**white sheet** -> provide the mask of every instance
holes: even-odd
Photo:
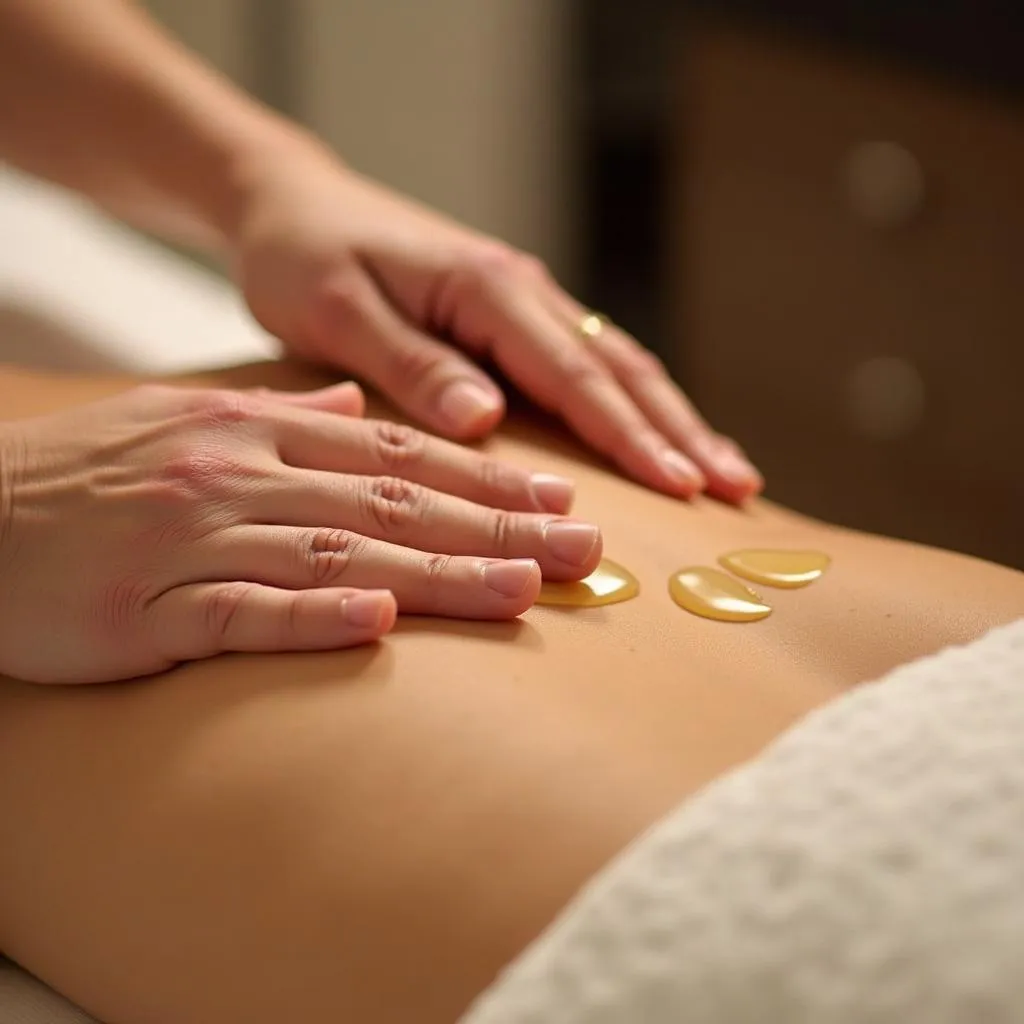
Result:
[[[465,1024],[909,1024],[1008,1024],[1024,1020],[1024,619],[971,645],[901,668],[879,683],[861,687],[805,719],[757,759],[693,798],[608,867],[463,1019]]]
[[[250,317],[237,293],[224,280],[95,212],[89,205],[68,193],[0,166],[0,361],[71,370],[123,370],[144,373],[178,373],[272,357],[279,347]]]

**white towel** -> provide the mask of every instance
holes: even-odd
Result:
[[[882,681],[858,688],[809,716],[757,758],[691,799],[612,863],[464,1017],[464,1024],[1005,1024],[1024,1021],[1024,620],[968,645],[898,669]]]

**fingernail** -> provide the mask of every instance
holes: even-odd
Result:
[[[687,487],[694,487],[699,490],[703,490],[706,485],[706,479],[697,466],[688,458],[680,452],[673,449],[666,449],[661,454],[661,462],[674,480]]]
[[[472,381],[462,380],[449,385],[441,394],[439,405],[440,412],[453,428],[461,430],[471,428],[484,419],[492,416],[501,409],[501,402],[495,394],[486,388]]]
[[[599,531],[597,527],[586,523],[568,522],[551,522],[544,527],[544,539],[548,549],[554,557],[565,564],[578,567],[586,563],[593,553],[599,539]]]
[[[506,598],[513,598],[521,596],[539,570],[538,564],[532,559],[516,559],[512,560],[498,561],[485,564],[482,571],[484,581],[488,588]]]
[[[372,590],[353,595],[342,601],[342,615],[349,624],[357,628],[372,631],[380,628],[391,601],[391,593],[386,590]]]
[[[761,475],[747,460],[737,453],[732,451],[726,451],[716,461],[716,467],[723,476],[735,483],[759,488],[764,484]]]
[[[575,494],[575,486],[572,480],[555,475],[539,473],[531,476],[531,489],[535,502],[541,510],[563,514],[568,512],[572,506]]]

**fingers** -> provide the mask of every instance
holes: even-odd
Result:
[[[533,473],[399,424],[383,421],[354,421],[322,416],[312,411],[295,409],[275,419],[278,453],[283,462],[293,467],[368,476],[397,476],[484,505],[522,511],[540,511],[563,514],[570,510],[574,499],[573,481],[550,474]]]
[[[536,600],[542,579],[537,562],[527,559],[500,561],[484,558],[441,555],[405,548],[343,530],[261,526],[238,526],[224,532],[213,546],[202,552],[207,573],[229,579],[249,579],[265,585],[307,592],[312,588],[385,588],[394,595],[400,612],[477,619],[508,619],[524,613]]]
[[[706,488],[726,500],[740,501],[759,491],[764,481],[733,442],[712,432],[654,357],[627,335],[610,325],[595,337],[584,339],[576,326],[585,314],[534,262],[517,254],[498,249],[450,275],[438,288],[429,315],[476,355],[490,354],[518,386],[547,408],[559,414],[581,437],[639,481],[667,493],[687,498]],[[438,342],[405,321],[367,273],[349,270],[325,290],[319,329],[323,349],[329,353],[341,335],[348,339],[347,362],[413,416],[440,432],[464,439],[481,435],[495,426],[504,411],[503,395],[484,373],[451,347]]]
[[[330,413],[337,415],[358,418],[365,414],[365,395],[357,383],[349,381],[339,384],[308,392],[285,392],[262,388],[253,389],[250,393],[291,407]]]
[[[346,366],[375,385],[403,411],[438,432],[463,439],[479,437],[493,429],[506,411],[502,393],[483,371],[451,347],[437,341],[410,325],[393,309],[368,275],[349,272],[343,278],[325,286],[319,328],[323,350],[327,353],[338,347],[339,337],[347,339]]]
[[[372,642],[391,630],[398,612],[393,594],[379,590],[365,591],[338,587],[315,590],[287,590],[250,582],[197,583],[172,589],[151,605],[156,645],[169,660],[177,662],[209,657],[222,652],[254,652],[332,650]]]
[[[713,435],[649,353],[610,326],[595,338],[585,339],[578,326],[587,313],[564,293],[537,262],[520,254],[481,259],[475,270],[458,278],[459,294],[448,295],[453,333],[471,347],[491,353],[505,372],[532,397],[559,414],[587,441],[618,463],[631,476],[665,492],[687,497],[709,485],[718,495],[739,500],[760,488],[760,479],[732,443]]]
[[[677,450],[652,426],[601,360],[589,352],[536,293],[523,289],[513,292],[495,288],[490,297],[495,341],[492,354],[517,385],[552,411],[557,412],[582,438],[621,467],[628,474],[653,488],[687,498],[703,489],[705,481],[700,471],[689,458]]]
[[[764,481],[734,442],[713,431],[669,376],[659,360],[631,337],[613,325],[609,324],[595,336],[588,339],[586,344],[593,354],[604,362],[640,412],[658,431],[692,460],[706,476],[709,491],[727,500],[740,501],[760,491]],[[586,313],[574,304],[568,307],[570,325]]]
[[[293,470],[252,498],[251,517],[256,522],[294,526],[325,525],[423,551],[507,559],[531,558],[538,562],[546,579],[578,581],[594,570],[600,559],[602,546],[599,528],[590,524],[547,515],[490,508],[395,477],[368,477]]]

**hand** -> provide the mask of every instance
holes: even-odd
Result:
[[[595,568],[602,549],[597,528],[562,518],[572,502],[571,482],[522,470],[397,425],[353,418],[363,408],[360,389],[348,383],[304,396],[183,390],[153,385],[62,414],[0,425],[0,673],[38,682],[106,681],[142,675],[224,651],[330,649],[372,641],[390,629],[400,611],[503,620],[524,612],[537,597],[542,575],[565,580],[582,578]]]
[[[710,430],[654,356],[617,327],[607,325],[588,341],[578,329],[587,311],[562,291],[536,260],[473,233],[365,181],[313,147],[300,144],[260,160],[249,186],[234,250],[240,283],[256,318],[300,355],[365,378],[414,418],[442,434],[463,439],[480,436],[494,427],[504,412],[502,393],[468,356],[489,357],[531,398],[562,417],[581,437],[640,482],[674,495],[689,496],[704,489],[737,502],[761,490],[762,480],[734,443]]]

